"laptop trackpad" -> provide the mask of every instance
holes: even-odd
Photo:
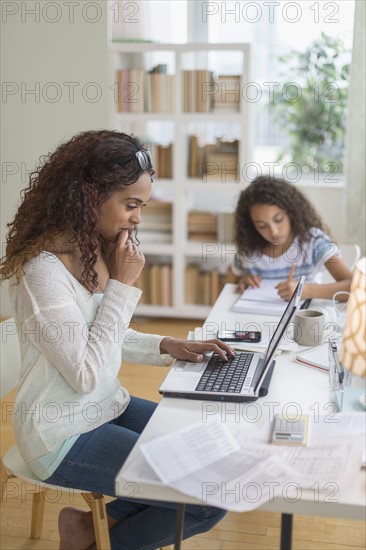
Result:
[[[174,372],[179,373],[187,373],[200,374],[204,369],[207,364],[207,361],[196,363],[187,362],[179,361],[173,368]]]

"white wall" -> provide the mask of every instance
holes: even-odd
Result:
[[[107,127],[107,109],[108,101],[107,70],[107,4],[104,0],[71,2],[35,2],[29,1],[1,1],[1,47],[2,83],[1,162],[2,174],[0,194],[1,202],[1,241],[3,254],[7,222],[12,220],[18,204],[21,190],[27,186],[25,170],[32,170],[41,156],[51,151],[60,143],[79,131]],[[6,284],[1,287],[0,313],[5,316],[10,314]],[[31,89],[36,90],[36,94],[25,93]]]

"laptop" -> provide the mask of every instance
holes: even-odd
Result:
[[[265,353],[245,351],[236,351],[236,356],[225,362],[215,353],[210,353],[201,363],[195,363],[177,360],[171,368],[159,389],[160,393],[167,397],[176,397],[204,400],[227,401],[239,402],[254,401],[267,394],[273,370],[275,365],[274,354],[299,305],[305,277],[301,277],[297,286],[278,324]]]

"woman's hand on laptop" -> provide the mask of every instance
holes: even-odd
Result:
[[[204,358],[204,353],[215,352],[224,360],[231,356],[235,355],[234,351],[230,346],[218,339],[212,339],[205,341],[197,341],[183,340],[170,337],[165,337],[160,343],[160,352],[163,354],[168,354],[177,359],[195,362],[201,362]]]

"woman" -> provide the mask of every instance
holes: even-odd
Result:
[[[216,351],[224,359],[234,351],[217,339],[206,342],[193,342],[131,331],[128,327],[141,293],[133,285],[144,266],[144,257],[134,239],[135,229],[140,222],[142,209],[150,198],[153,172],[150,155],[136,138],[117,131],[89,131],[75,136],[43,160],[42,165],[33,173],[7,237],[6,256],[1,260],[1,280],[10,279],[10,294],[20,335],[22,366],[15,407],[14,424],[16,439],[23,458],[33,472],[47,483],[95,491],[115,497],[114,479],[156,407],[155,403],[129,396],[118,380],[121,358],[140,363],[170,365],[174,358],[200,362],[207,351]],[[176,513],[173,505],[143,503],[116,499],[107,504],[112,549],[152,549],[172,543]],[[59,516],[60,547],[69,550],[89,547],[95,542],[91,514],[66,507]],[[224,511],[207,507],[187,506],[184,538],[209,529],[223,517]]]

